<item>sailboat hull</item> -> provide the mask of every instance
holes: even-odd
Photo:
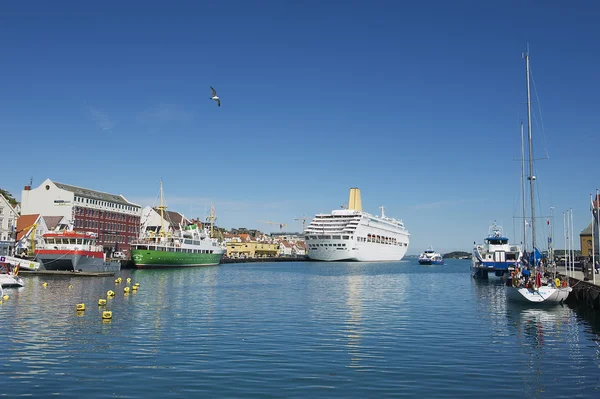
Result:
[[[572,290],[572,287],[562,287],[558,288],[547,286],[543,286],[536,289],[521,287],[504,286],[507,299],[516,302],[526,303],[551,304],[557,304],[565,301]]]

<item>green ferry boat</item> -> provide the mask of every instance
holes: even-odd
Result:
[[[132,244],[131,249],[131,256],[134,266],[139,269],[146,268],[171,267],[191,267],[215,265],[219,264],[224,253],[224,249],[219,246],[218,242],[203,231],[199,229],[197,225],[187,225],[181,237],[175,235],[164,237],[151,235]]]
[[[161,204],[157,209],[161,215],[161,224],[159,232],[148,230],[142,233],[142,237],[131,244],[131,258],[134,265],[137,269],[151,268],[192,267],[218,265],[225,251],[219,244],[218,240],[212,238],[210,232],[196,224],[188,224],[182,229],[166,233],[162,222],[166,206],[163,206],[162,187],[162,181],[160,194]],[[215,218],[211,211],[211,219]]]

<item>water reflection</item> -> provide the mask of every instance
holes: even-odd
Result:
[[[349,308],[349,317],[346,322],[346,336],[348,340],[347,345],[351,359],[349,367],[356,368],[360,366],[360,361],[361,357],[360,350],[361,339],[362,301],[363,276],[359,275],[352,275],[347,277],[347,286],[348,298],[346,303]]]
[[[369,366],[364,364],[364,360],[375,356],[373,349],[364,345],[365,335],[372,334],[382,335],[383,329],[394,321],[384,319],[389,315],[398,313],[405,301],[407,287],[410,280],[410,274],[389,274],[389,268],[379,269],[382,265],[365,263],[361,264],[352,263],[344,266],[347,274],[344,280],[346,297],[345,301],[347,316],[344,326],[345,337],[347,341],[346,345],[350,359],[349,368],[365,371]],[[373,324],[380,325],[382,330],[373,331]]]

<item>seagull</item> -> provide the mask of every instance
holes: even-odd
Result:
[[[210,88],[212,91],[212,97],[209,99],[214,100],[215,100],[219,107],[220,107],[220,101],[219,97],[218,97],[215,89],[210,86]]]

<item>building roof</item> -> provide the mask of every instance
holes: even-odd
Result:
[[[125,199],[122,195],[118,195],[106,193],[88,189],[65,184],[56,182],[52,181],[58,188],[72,192],[76,195],[87,198],[92,199],[110,202],[125,205],[140,207],[139,205],[130,202]]]
[[[62,216],[43,216],[44,222],[45,222],[47,227],[49,231],[55,230],[55,229],[59,224],[63,218]]]
[[[0,197],[5,203],[9,208],[10,213],[15,214],[17,214],[17,212],[13,206],[10,203],[6,197],[3,196],[5,195],[0,194]]]
[[[592,234],[592,223],[590,222],[588,226],[580,233],[580,236],[591,236]]]
[[[177,212],[173,211],[164,211],[164,218],[171,223],[171,225],[177,226],[180,225],[185,226],[186,222],[187,224],[187,219],[181,214]],[[160,209],[154,208],[152,209],[160,215]]]
[[[17,223],[16,228],[17,234],[16,241],[18,241],[29,233],[30,229],[26,229],[36,223],[40,215],[41,214],[30,214],[28,215],[22,215],[17,219]]]

